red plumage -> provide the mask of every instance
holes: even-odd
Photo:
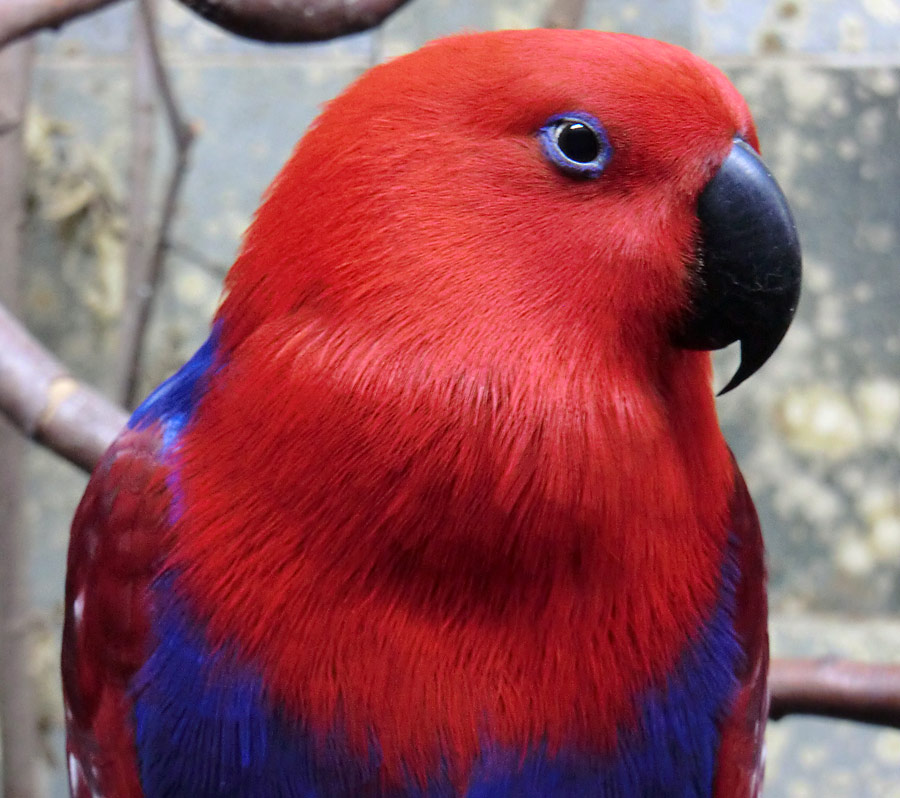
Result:
[[[66,692],[71,712],[70,746],[84,753],[94,744],[111,760],[132,744],[126,718],[103,721],[102,701],[120,702],[147,649],[146,584],[166,568],[179,573],[177,588],[199,611],[211,648],[234,644],[260,670],[272,700],[317,730],[341,726],[359,750],[378,739],[385,784],[431,772],[442,757],[461,784],[484,736],[515,750],[525,742],[606,751],[635,716],[634,696],[662,681],[713,610],[729,534],[740,541],[737,630],[746,651],[745,686],[724,735],[716,795],[732,797],[750,794],[765,709],[765,605],[761,539],[751,504],[717,425],[708,354],[675,348],[669,331],[688,310],[689,269],[697,237],[696,200],[739,134],[756,145],[751,119],[741,98],[718,71],[681,49],[648,40],[590,32],[524,31],[450,39],[371,72],[325,109],[268,193],[227,282],[213,375],[179,440],[174,463],[154,462],[150,432],[124,438],[93,480],[74,524],[67,590]],[[601,181],[575,181],[547,168],[533,134],[553,112],[583,109],[603,120],[615,151]],[[124,766],[109,795],[137,795],[136,774]],[[177,472],[180,513],[172,524],[165,479]],[[72,607],[83,600],[83,623],[75,625]]]
[[[127,694],[129,682],[146,658],[150,620],[148,585],[160,568],[167,544],[166,531],[170,498],[162,465],[158,462],[159,439],[152,431],[128,431],[121,434],[95,470],[73,521],[67,568],[65,622],[62,651],[63,688],[66,706],[67,756],[72,798],[93,798],[98,795],[119,798],[139,798],[143,795],[138,779],[131,722],[131,701]]]

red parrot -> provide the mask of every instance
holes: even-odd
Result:
[[[378,798],[743,797],[760,794],[768,653],[763,545],[752,501],[717,424],[708,351],[740,340],[743,361],[729,388],[758,369],[781,342],[798,302],[801,266],[797,235],[786,201],[756,153],[758,142],[747,106],[721,72],[683,49],[656,41],[592,31],[529,30],[453,36],[371,70],[323,110],[267,193],[231,272],[207,343],[143,403],[95,471],[75,517],[69,554],[62,663],[73,796]]]

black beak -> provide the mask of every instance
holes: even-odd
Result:
[[[676,336],[676,343],[684,348],[710,350],[722,348],[736,341],[741,341],[741,362],[737,371],[720,394],[730,391],[758,370],[776,349],[791,323],[799,298],[801,278],[800,244],[792,215],[781,189],[753,149],[741,139],[735,139],[732,149],[718,171],[700,194],[698,205],[700,236],[690,312]]]

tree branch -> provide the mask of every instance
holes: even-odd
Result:
[[[120,397],[127,408],[133,408],[138,393],[146,332],[163,271],[169,234],[187,167],[190,149],[194,139],[193,129],[185,120],[176,100],[162,57],[156,29],[154,0],[138,0],[138,19],[135,49],[133,148],[136,152],[133,165],[129,211],[127,265],[129,289],[122,318],[119,375]],[[175,151],[175,160],[165,192],[160,219],[152,242],[147,242],[146,199],[148,188],[148,153],[152,148],[153,111],[150,92],[155,88],[160,97]],[[149,84],[148,77],[152,77],[154,85]]]
[[[148,29],[147,15],[143,13],[140,1],[133,14],[134,35],[131,52],[131,136],[125,264],[126,283],[125,298],[119,326],[119,348],[115,379],[115,396],[127,407],[131,406],[137,387],[137,378],[144,334],[146,309],[155,288],[150,282],[149,207],[151,169],[155,150],[154,79],[152,51],[154,42]]]
[[[195,137],[194,129],[186,120],[175,97],[171,81],[162,58],[162,49],[159,41],[154,4],[146,0],[139,0],[141,13],[150,45],[149,52],[156,88],[162,101],[168,126],[177,152],[180,155],[188,150]]]
[[[556,28],[575,29],[580,28],[587,0],[550,0],[549,6],[543,18],[542,25],[547,28]]]
[[[868,664],[830,659],[779,659],[772,662],[770,673],[770,686],[772,697],[770,717],[776,720],[791,714],[814,715],[900,728],[900,666],[884,664]]]
[[[178,0],[183,4],[216,25],[240,36],[261,41],[295,43],[326,40],[366,30],[376,26],[410,0]],[[59,27],[72,19],[111,4],[118,0],[1,0],[0,5],[0,46],[42,29]]]
[[[321,41],[367,30],[378,25],[392,13],[410,1],[407,0],[178,0],[183,4],[216,25],[241,36],[262,41],[287,43]]]
[[[135,406],[143,360],[143,347],[147,328],[163,272],[169,235],[182,185],[186,176],[190,150],[195,137],[193,129],[185,120],[174,95],[170,79],[163,63],[154,14],[154,0],[139,0],[141,14],[149,45],[149,52],[157,89],[162,102],[175,151],[175,160],[166,189],[160,219],[153,243],[149,252],[135,314],[135,324],[131,364],[125,397],[125,405],[129,408]]]
[[[7,310],[0,305],[0,410],[22,434],[35,440],[83,470],[91,471],[109,445],[127,421],[126,413],[97,392],[72,378],[65,367],[31,336]]]
[[[0,5],[0,46],[42,29],[50,28],[54,29],[71,20],[111,4],[118,0],[1,0]]]

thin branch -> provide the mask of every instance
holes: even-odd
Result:
[[[550,28],[578,29],[581,25],[586,5],[586,0],[550,0],[549,7],[544,16],[542,23],[543,27]]]
[[[150,258],[149,231],[149,206],[151,169],[155,150],[154,77],[152,52],[153,45],[147,24],[147,16],[141,13],[140,4],[134,12],[134,37],[132,45],[131,114],[131,141],[125,265],[126,279],[126,291],[119,332],[119,350],[116,368],[115,395],[129,408],[136,389],[136,372],[143,342],[142,309],[149,298],[145,295],[155,287],[149,285]]]
[[[134,348],[126,383],[127,391],[124,396],[124,405],[129,408],[135,407],[143,365],[144,342],[158,287],[163,274],[167,247],[165,242],[174,217],[178,199],[187,170],[189,150],[180,144],[166,190],[159,227],[148,262],[148,268],[136,311],[134,333]]]
[[[93,389],[73,379],[66,368],[37,341],[25,329],[6,309],[0,306],[0,410],[22,434],[33,439],[83,470],[90,472],[128,419],[126,413]]]
[[[145,292],[153,289],[148,284],[148,273],[150,269],[149,221],[150,189],[153,158],[155,150],[155,100],[152,43],[145,16],[138,5],[134,11],[134,35],[131,54],[131,140],[125,264],[126,282],[125,298],[119,329],[119,350],[115,376],[115,396],[129,408],[136,388],[133,376],[142,345],[143,331],[140,325],[141,308],[145,303]]]
[[[189,154],[194,138],[193,128],[187,124],[175,98],[169,77],[162,59],[159,41],[156,32],[154,0],[139,0],[138,9],[139,21],[138,72],[148,67],[142,60],[145,54],[154,79],[155,89],[160,96],[175,150],[175,160],[165,192],[160,219],[152,243],[146,246],[137,245],[137,240],[143,241],[144,219],[137,215],[129,220],[129,229],[134,223],[136,251],[129,260],[129,274],[131,288],[123,315],[120,384],[123,390],[121,396],[126,407],[133,408],[138,393],[147,327],[163,272],[168,239],[182,185],[187,172]],[[146,183],[135,182],[139,191],[146,191]],[[136,75],[136,85],[140,86],[143,80],[142,75]],[[146,174],[136,173],[134,177],[146,180]],[[136,116],[135,126],[137,135],[140,123]]]
[[[884,664],[868,664],[830,659],[780,659],[773,661],[770,672],[770,686],[772,697],[770,716],[776,720],[791,714],[815,715],[900,728],[900,666]]]
[[[184,5],[218,26],[243,37],[270,42],[295,43],[327,40],[367,30],[375,27],[410,0],[178,0]]]
[[[326,40],[366,30],[376,26],[410,0],[250,0],[178,0],[184,5],[211,22],[235,34],[260,41],[294,43]],[[16,39],[46,28],[56,29],[73,19],[111,4],[118,0],[0,0],[0,46]]]
[[[3,794],[12,798],[32,798],[37,795],[36,771],[38,744],[34,695],[29,676],[29,664],[31,660],[30,607],[28,584],[28,543],[22,523],[24,494],[24,444],[8,422],[0,425],[0,734],[3,750]],[[0,117],[5,132],[0,137],[0,299],[14,307],[18,304],[18,283],[21,271],[21,230],[24,220],[25,193],[24,184],[24,154],[22,128],[32,68],[33,44],[25,42],[0,50]]]
[[[162,101],[166,118],[177,153],[180,155],[189,149],[195,137],[194,128],[186,120],[179,106],[174,94],[171,81],[162,58],[162,51],[157,28],[154,3],[149,0],[139,0],[144,25],[150,44],[149,53],[157,90]]]
[[[54,29],[67,22],[111,4],[117,0],[51,0],[1,0],[0,5],[0,46],[40,30],[49,28]]]

